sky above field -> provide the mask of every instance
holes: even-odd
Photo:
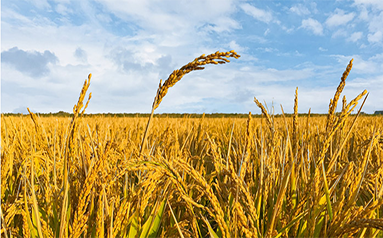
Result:
[[[348,62],[353,58],[354,64],[342,95],[350,101],[365,89],[371,92],[362,111],[369,113],[383,109],[383,0],[295,1],[185,0],[52,0],[15,0],[1,2],[1,112],[27,112],[27,107],[36,112],[70,112],[77,101],[84,81],[89,73],[93,74],[89,90],[92,96],[87,113],[149,113],[160,79],[166,80],[170,73],[203,54],[234,50],[242,56],[224,65],[208,65],[205,70],[189,73],[170,90],[155,113],[247,113],[260,114],[260,110],[253,101],[255,97],[277,113],[281,112],[281,104],[287,113],[293,112],[295,88],[298,86],[299,112],[327,113],[329,100],[334,94]]]

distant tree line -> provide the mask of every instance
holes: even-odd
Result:
[[[247,118],[249,113],[206,113],[202,114],[198,113],[163,113],[161,114],[154,114],[154,117],[161,118],[202,118],[203,115],[206,118]],[[106,117],[114,117],[118,118],[122,117],[137,118],[146,118],[151,115],[148,113],[93,113],[91,114],[84,114],[84,117],[97,117],[101,116]],[[60,111],[55,113],[37,113],[35,114],[41,117],[72,117],[74,113],[63,112],[65,111]],[[374,114],[367,114],[361,111],[361,115],[368,116],[383,115],[383,111],[375,111]],[[2,115],[7,116],[25,116],[29,114],[15,113],[2,113]],[[327,114],[310,113],[310,117],[326,116]],[[252,118],[259,118],[263,116],[260,114],[252,114]],[[298,116],[307,117],[308,115],[307,113],[303,113]],[[282,114],[275,114],[274,117],[282,117]],[[286,117],[290,117],[294,114],[285,114]]]

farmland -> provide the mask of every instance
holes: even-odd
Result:
[[[153,116],[153,111],[158,107],[168,88],[172,87],[185,74],[201,66],[196,61],[212,63],[217,55],[196,58],[193,64],[174,72],[164,84],[160,84],[149,119],[141,117],[127,117],[83,116],[90,98],[84,103],[91,76],[85,82],[71,117],[40,117],[32,112],[26,116],[1,116],[1,237],[230,237],[383,237],[383,116],[360,116],[360,109],[367,97],[367,91],[363,91],[354,99],[348,102],[343,98],[340,112],[336,112],[337,103],[352,65],[351,61],[330,104],[328,114],[324,116],[298,115],[298,89],[295,94],[294,115],[273,117],[255,97],[254,110],[262,111],[262,117],[232,118],[167,118]]]

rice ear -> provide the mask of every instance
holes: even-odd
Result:
[[[329,106],[328,116],[327,119],[326,128],[327,132],[331,131],[333,125],[334,115],[340,95],[342,92],[345,86],[345,82],[352,68],[353,64],[353,59],[351,59],[344,72],[341,78],[341,80],[338,86],[334,96],[333,99],[331,99]]]

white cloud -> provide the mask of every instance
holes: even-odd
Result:
[[[237,29],[241,28],[238,22],[231,18],[227,17],[224,17],[217,19],[214,24],[209,24],[205,29],[209,31],[213,31],[217,33],[229,32],[233,30],[233,29]]]
[[[85,51],[79,47],[75,50],[74,55],[79,61],[83,62],[87,62],[87,55],[86,51]]]
[[[279,50],[277,48],[267,47],[258,47],[257,50],[258,50],[269,53],[273,52],[277,52]]]
[[[246,49],[246,47],[240,46],[237,42],[233,40],[234,41],[232,41],[228,44],[230,49],[236,51],[237,53],[241,53],[245,51]]]
[[[383,71],[379,65],[383,63],[383,59],[382,57],[381,59],[379,54],[378,54],[373,57],[369,58],[368,60],[364,60],[360,55],[332,55],[330,56],[334,58],[342,65],[347,65],[351,59],[355,59],[353,61],[353,65],[352,72],[355,73],[365,75],[379,74],[383,74]]]
[[[370,18],[369,25],[369,31],[372,32],[383,30],[383,23],[382,25],[383,19],[383,11],[378,15],[374,15],[371,20]]]
[[[362,32],[355,32],[352,34],[351,35],[348,40],[352,42],[356,42],[362,38],[363,34]]]
[[[381,42],[383,37],[383,35],[381,31],[376,31],[376,32],[372,34],[368,34],[367,39],[368,37],[368,41],[371,43],[374,43]]]
[[[370,34],[368,34],[368,41],[371,43],[375,43],[380,42],[382,41],[383,23],[383,11],[378,15],[374,15],[370,20],[368,23],[369,25],[368,29],[369,29]]]
[[[101,22],[111,23],[112,21],[111,17],[109,16],[111,15],[105,14],[98,14],[97,13],[96,18]]]
[[[358,18],[364,21],[368,21],[369,17],[369,15],[368,11],[364,5],[360,5],[362,6],[359,6],[360,12]]]
[[[317,14],[318,13],[317,4],[316,2],[312,2],[310,3],[311,11],[312,13]]]
[[[380,10],[383,10],[383,1],[379,0],[354,0],[355,4],[360,5],[370,6],[376,8]]]
[[[305,15],[311,14],[310,13],[309,9],[301,4],[297,4],[297,5],[292,6],[289,10],[294,13],[300,16]]]
[[[367,36],[368,42],[375,44],[376,43],[382,43],[383,35],[382,37],[383,31],[383,23],[382,25],[383,19],[383,1],[379,0],[355,0],[355,5],[360,9],[360,13],[359,18],[362,20],[366,21],[368,25],[369,34]]]
[[[272,13],[255,7],[247,3],[245,4],[243,4],[240,6],[243,11],[247,14],[258,20],[266,23],[270,23],[273,19],[273,17]]]
[[[14,10],[8,8],[2,7],[1,12],[2,22],[0,23],[7,25],[7,20],[12,21],[13,25],[15,23],[21,24],[26,26],[33,25],[34,25],[34,22],[29,18]]]
[[[142,0],[138,1],[134,0],[121,1],[117,0],[96,0],[99,2],[108,10],[120,18],[128,22],[133,22],[139,25],[143,30],[155,33],[166,32],[195,31],[194,28],[208,26],[208,30],[216,30],[217,32],[228,31],[240,28],[239,24],[233,20],[230,16],[236,9],[232,0],[226,1],[220,1],[216,0],[208,1],[199,0],[180,3],[175,0],[171,0],[156,2],[148,0]]]
[[[54,53],[47,50],[43,53],[35,51],[25,51],[21,50],[16,47],[14,47],[6,51],[1,52],[1,56],[2,62],[12,65],[17,71],[24,73],[33,77],[40,77],[49,73],[49,68],[50,64],[56,64],[58,60]]]
[[[304,20],[302,20],[302,23],[301,28],[303,28],[311,31],[316,35],[323,35],[323,28],[320,22],[314,19],[310,18]]]
[[[62,15],[67,15],[71,13],[73,13],[73,11],[63,4],[58,4],[55,9],[57,13],[61,14]]]
[[[321,47],[317,48],[319,49],[319,51],[325,52],[329,50]]]
[[[36,7],[40,9],[43,9],[50,8],[50,5],[47,0],[26,0]]]
[[[334,13],[329,16],[325,22],[328,27],[336,27],[342,25],[344,25],[351,21],[355,16],[355,13],[353,13],[345,14],[344,11],[340,9],[336,9]]]
[[[343,37],[347,37],[347,31],[342,28],[337,30],[332,34],[332,38]]]
[[[383,53],[379,53],[381,54],[377,54],[369,58],[369,60],[377,61],[381,61],[379,62],[383,63]]]

